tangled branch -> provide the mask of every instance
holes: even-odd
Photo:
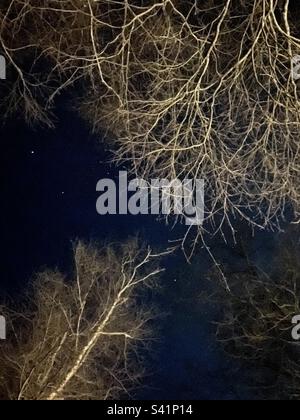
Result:
[[[11,63],[19,74],[17,87],[25,101],[28,113],[36,100],[33,91],[41,89],[46,100],[42,112],[51,105],[55,97],[68,86],[83,82],[79,108],[83,116],[89,120],[96,131],[105,130],[116,137],[116,161],[129,162],[133,172],[147,180],[155,178],[167,179],[200,178],[206,180],[206,222],[213,224],[217,233],[228,223],[234,233],[233,218],[245,219],[254,226],[264,228],[278,225],[285,209],[291,207],[296,221],[299,217],[300,190],[299,185],[299,86],[293,76],[293,57],[300,52],[299,17],[291,0],[207,0],[200,2],[193,0],[126,0],[122,2],[115,0],[11,0],[9,7],[2,7],[1,44]],[[35,65],[42,55],[51,63],[46,79],[35,83],[26,77],[14,57],[26,55],[28,50],[35,51]],[[45,94],[51,86],[51,94]]]
[[[146,285],[150,286],[161,271],[155,264],[156,256],[149,251],[138,247],[138,242],[134,241],[121,246],[105,248],[99,252],[94,248],[80,243],[75,248],[75,269],[72,280],[66,280],[60,273],[51,271],[40,273],[34,283],[34,296],[25,309],[16,311],[6,308],[6,317],[9,323],[10,339],[0,348],[1,354],[0,395],[10,399],[26,400],[109,399],[118,398],[130,392],[144,373],[141,351],[151,336],[149,321],[153,319],[154,313],[152,309],[142,304],[141,291]]]
[[[295,235],[287,235],[279,246],[276,262],[271,274],[268,274],[249,262],[245,271],[228,274],[228,282],[232,292],[220,293],[215,301],[219,303],[223,318],[217,323],[216,337],[228,354],[241,362],[245,372],[248,371],[251,384],[256,388],[260,396],[278,399],[293,399],[298,400],[300,396],[300,378],[299,343],[292,338],[293,318],[300,314],[300,298],[299,231]]]

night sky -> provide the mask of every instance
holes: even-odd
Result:
[[[0,134],[2,145],[1,161],[2,179],[1,231],[2,237],[1,276],[1,293],[14,298],[21,294],[33,273],[45,267],[57,267],[67,272],[71,265],[72,241],[78,238],[98,242],[113,240],[123,240],[138,233],[145,242],[158,249],[168,247],[168,240],[180,238],[181,227],[173,229],[157,221],[151,216],[99,216],[96,212],[96,184],[99,179],[107,177],[116,178],[119,170],[109,163],[110,155],[104,143],[99,142],[99,138],[90,134],[88,128],[70,108],[69,98],[61,101],[56,110],[56,128],[52,130],[39,127],[29,127],[20,120],[14,119],[1,128]],[[151,375],[145,378],[143,386],[133,398],[154,399],[238,399],[251,398],[251,393],[246,387],[238,365],[227,358],[215,341],[212,322],[218,314],[218,308],[200,305],[200,295],[208,289],[205,275],[212,263],[205,250],[199,249],[192,264],[188,264],[180,251],[163,262],[169,270],[161,279],[162,290],[153,298],[166,314],[159,322],[160,330],[158,342],[154,344],[153,351],[148,358]],[[256,237],[250,244],[253,258],[259,258],[262,265],[269,260],[275,236],[263,234]],[[219,241],[212,244],[217,257],[236,268],[244,262],[233,247]]]

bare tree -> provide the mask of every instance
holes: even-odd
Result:
[[[290,8],[290,2],[266,1],[235,2],[229,1],[183,2],[178,1],[152,2],[142,9],[127,3],[122,24],[122,47],[116,43],[115,56],[107,59],[102,68],[109,68],[107,83],[110,88],[104,96],[93,87],[91,100],[86,103],[85,111],[98,109],[99,113],[91,116],[95,125],[114,127],[117,135],[119,159],[129,159],[136,173],[145,178],[203,178],[206,182],[206,221],[215,221],[218,214],[223,217],[215,229],[221,229],[223,224],[231,224],[231,215],[247,219],[252,225],[265,227],[274,224],[288,201],[297,213],[299,204],[299,190],[298,186],[299,158],[298,136],[299,126],[299,107],[298,88],[292,76],[292,57],[299,52],[300,45]]]
[[[82,243],[77,244],[74,251],[74,271],[71,279],[66,279],[60,272],[46,271],[38,275],[33,283],[34,293],[21,309],[13,310],[6,306],[2,311],[8,322],[8,341],[0,345],[0,397],[15,400],[113,399],[130,393],[144,373],[144,365],[141,351],[152,336],[150,323],[155,313],[152,308],[143,303],[143,288],[150,287],[157,276],[161,271],[156,264],[157,257],[151,251],[139,246],[137,240],[122,245],[106,247],[99,251]]]
[[[214,295],[213,301],[219,303],[222,318],[217,324],[217,339],[229,355],[240,361],[244,371],[249,373],[249,382],[262,398],[289,399],[300,399],[300,364],[299,359],[300,351],[299,342],[292,339],[293,318],[300,315],[300,268],[299,259],[300,253],[299,230],[282,237],[271,273],[266,273],[248,261],[245,271],[226,273],[231,292],[223,291]]]
[[[116,160],[130,162],[135,173],[146,178],[202,178],[206,180],[206,222],[217,223],[214,230],[219,231],[226,224],[232,225],[232,216],[245,219],[256,227],[277,226],[284,208],[290,204],[296,221],[299,217],[300,192],[299,185],[299,87],[293,73],[294,57],[300,53],[299,17],[291,0],[207,0],[200,2],[192,0],[128,0],[121,2],[114,0],[10,0],[1,9],[0,43],[18,77],[9,97],[7,109],[20,102],[25,105],[26,112],[36,118],[39,114],[36,93],[45,100],[41,115],[46,119],[45,111],[60,92],[68,86],[83,82],[79,108],[95,130],[106,130],[116,136]],[[49,61],[47,76],[41,79],[37,69],[42,56]],[[29,73],[23,72],[21,64],[30,53],[35,57]]]

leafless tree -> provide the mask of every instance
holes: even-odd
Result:
[[[293,74],[294,57],[300,53],[299,17],[291,0],[207,0],[200,2],[193,0],[127,0],[123,2],[115,0],[10,0],[0,9],[2,18],[0,40],[2,47],[18,76],[7,102],[9,109],[18,102],[25,103],[26,114],[47,119],[45,111],[60,92],[68,86],[83,82],[80,104],[81,113],[89,120],[96,131],[105,129],[116,136],[116,160],[130,162],[133,171],[144,178],[204,178],[206,182],[206,222],[216,223],[214,231],[220,231],[225,224],[232,226],[232,217],[239,217],[258,227],[277,226],[284,208],[291,205],[296,222],[299,217],[300,190],[298,181],[300,168],[298,135],[299,131],[299,85]],[[24,62],[30,51],[34,58],[30,73],[23,72],[19,61]],[[47,74],[41,79],[37,69],[42,56],[49,61]],[[41,115],[36,91],[44,99]]]
[[[261,397],[279,399],[300,399],[300,351],[299,342],[292,339],[293,318],[300,315],[300,267],[299,260],[300,252],[299,229],[294,236],[290,233],[282,238],[271,272],[266,273],[250,262],[248,262],[246,269],[240,272],[227,273],[228,283],[230,287],[230,293],[226,290],[214,294],[213,302],[218,302],[222,313],[222,319],[217,324],[217,338],[228,354],[241,362],[244,372],[249,371],[249,382]]]
[[[33,293],[22,307],[14,310],[6,305],[0,312],[6,316],[8,324],[8,340],[0,345],[0,398],[15,400],[42,400],[95,399],[106,400],[128,395],[144,374],[143,350],[153,335],[150,324],[156,312],[148,305],[142,303],[145,301],[144,288],[153,286],[155,279],[161,271],[157,266],[157,257],[148,249],[141,247],[136,240],[124,244],[105,247],[99,251],[82,243],[77,244],[74,251],[74,271],[71,279],[66,279],[60,272],[48,271],[38,274],[33,283]]]

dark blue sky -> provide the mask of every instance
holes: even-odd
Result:
[[[107,240],[123,240],[138,232],[143,240],[155,247],[168,247],[168,239],[177,239],[180,235],[180,228],[173,230],[149,216],[138,217],[130,216],[99,216],[96,212],[96,183],[100,178],[117,176],[118,170],[108,163],[110,155],[96,137],[91,136],[87,128],[74,113],[66,111],[62,105],[58,112],[57,128],[53,130],[38,128],[30,128],[20,121],[13,120],[0,130],[2,149],[1,157],[2,181],[1,232],[2,236],[1,269],[1,292],[14,296],[23,290],[32,273],[44,267],[57,267],[66,271],[71,265],[72,240],[77,238],[101,242]],[[204,308],[198,297],[206,288],[205,274],[211,263],[205,251],[200,251],[190,266],[180,252],[166,260],[168,270],[162,279],[162,293],[154,298],[168,315],[160,321],[160,339],[148,361],[154,374],[145,380],[144,387],[137,396],[146,399],[233,399],[250,397],[244,389],[238,366],[227,359],[214,341],[212,322],[218,312],[217,308]],[[220,242],[214,244],[214,249],[220,258],[234,266],[242,263],[232,248]],[[260,257],[267,258],[268,252],[272,253],[272,238],[268,236],[271,246],[266,245],[265,239],[253,242],[253,256],[262,243],[264,252],[259,252]]]

